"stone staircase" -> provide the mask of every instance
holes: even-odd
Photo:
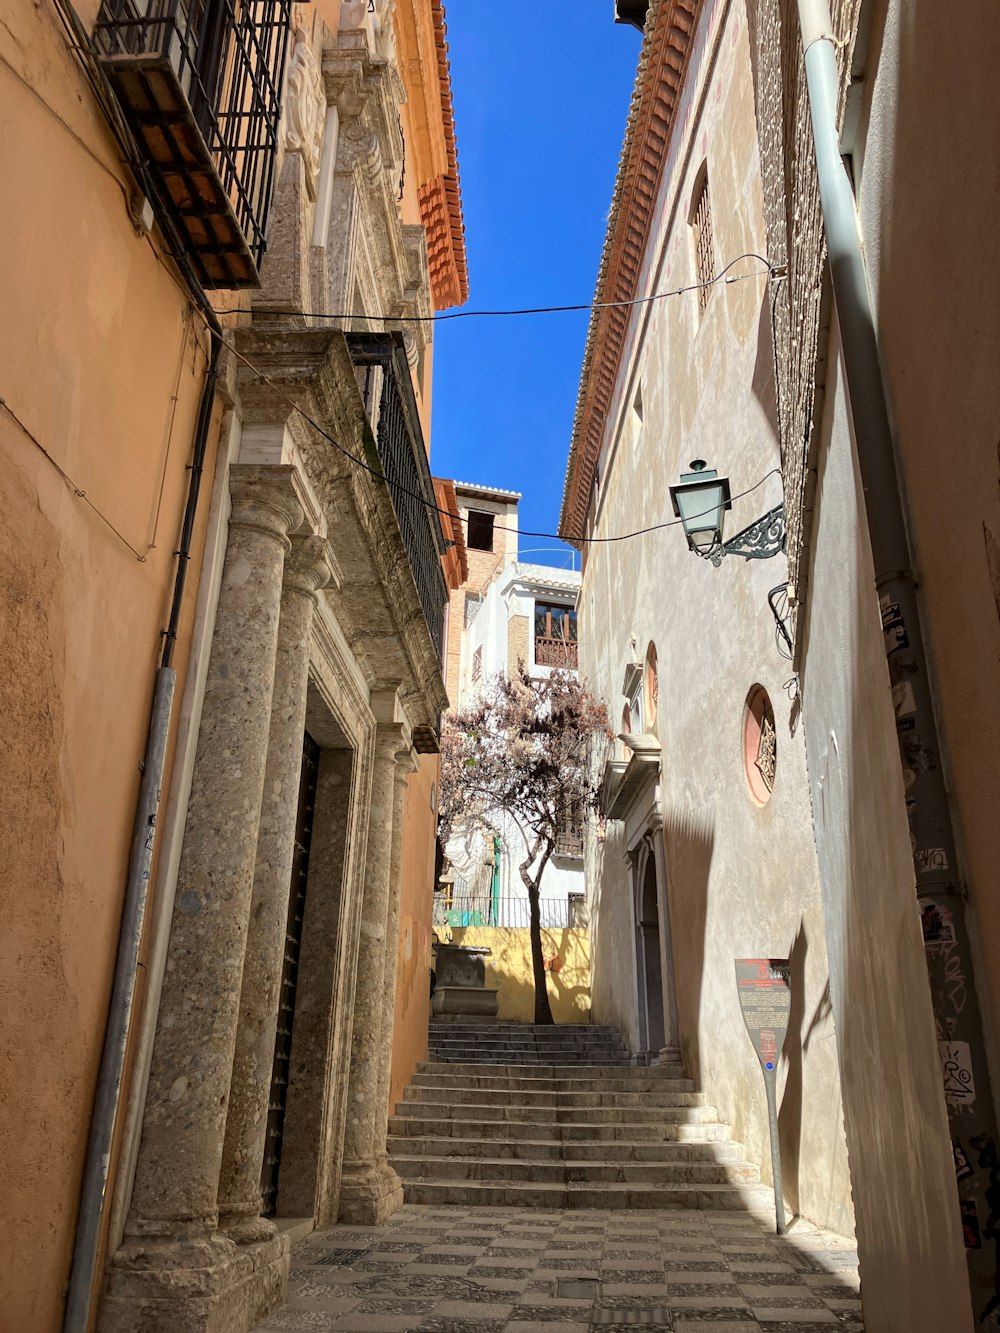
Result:
[[[410,1203],[559,1208],[734,1208],[767,1217],[773,1213],[773,1196],[713,1108],[684,1075],[679,1059],[656,1067],[635,1067],[614,1029],[592,1026],[468,1025],[431,1024],[431,1059],[419,1068],[389,1123],[389,1155]]]

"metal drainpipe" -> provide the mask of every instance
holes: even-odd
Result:
[[[837,122],[838,87],[837,46],[827,0],[798,0],[821,202],[859,466],[861,475],[907,795],[907,809],[914,851],[915,885],[930,947],[926,952],[948,1113],[954,1139],[972,1147],[981,1134],[985,1159],[987,1140],[996,1140],[995,1112],[965,912],[964,887],[959,877],[953,824],[940,756],[940,743],[929,683],[924,639],[887,406],[855,197],[840,150]],[[967,1248],[970,1283],[977,1315],[998,1292],[996,1265],[984,1236],[981,1248]],[[989,1165],[970,1156],[971,1173],[957,1183],[961,1201],[979,1209],[980,1223],[986,1222],[984,1190],[989,1183]]]
[[[86,1333],[89,1329],[115,1130],[118,1118],[139,967],[155,837],[177,674],[170,665],[181,607],[214,400],[221,339],[212,329],[212,350],[197,421],[186,504],[178,547],[172,604],[157,674],[136,813],[117,958],[81,1188],[81,1198],[63,1327],[65,1333]]]

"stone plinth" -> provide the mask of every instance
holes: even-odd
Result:
[[[431,1009],[434,1016],[440,1019],[464,1019],[488,1022],[496,1019],[498,1010],[497,991],[485,986],[485,960],[492,952],[489,948],[480,947],[438,944],[435,949],[436,961],[436,980]]]

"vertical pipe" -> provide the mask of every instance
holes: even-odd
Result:
[[[81,1201],[64,1323],[64,1333],[86,1333],[89,1324],[101,1228],[110,1169],[111,1154],[133,1010],[150,877],[150,871],[177,672],[166,666],[157,671],[151,718],[135,820],[120,939],[81,1191]]]
[[[940,755],[940,742],[929,681],[925,645],[885,392],[854,191],[841,155],[837,123],[838,76],[835,39],[827,0],[798,0],[821,204],[845,370],[899,734],[914,855],[914,877],[921,910],[932,915],[940,939],[949,945],[926,950],[949,1120],[956,1140],[994,1142],[997,1130],[979,1001],[974,986],[969,985],[961,1008],[957,1008],[944,969],[957,967],[969,979],[975,975],[965,915],[964,887],[959,879],[954,829]],[[975,1309],[987,1308],[998,1296],[997,1271],[988,1245],[966,1249]],[[973,1207],[983,1188],[980,1174],[971,1170],[958,1184],[958,1195]]]

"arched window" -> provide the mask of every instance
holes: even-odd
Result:
[[[712,288],[708,285],[715,276],[715,258],[711,208],[708,183],[707,163],[703,163],[696,178],[689,218],[695,261],[696,281],[701,285],[698,290],[699,311],[703,312],[707,305]]]

